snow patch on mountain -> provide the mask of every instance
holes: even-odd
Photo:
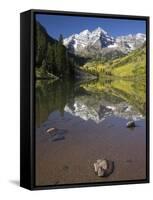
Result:
[[[87,52],[88,54],[97,53],[104,53],[108,51],[107,48],[112,49],[112,51],[116,50],[120,51],[125,54],[130,52],[140,47],[144,43],[146,39],[146,35],[142,33],[138,33],[134,35],[130,34],[123,36],[119,36],[115,38],[109,35],[105,30],[100,27],[99,27],[92,31],[87,30],[89,29],[84,30],[78,34],[74,34],[69,37],[64,39],[63,42],[64,44],[68,49],[71,53],[83,55],[81,54]]]

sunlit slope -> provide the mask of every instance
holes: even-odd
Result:
[[[109,60],[105,61],[101,60],[93,60],[85,64],[82,68],[83,70],[96,75],[101,76],[108,76],[128,78],[145,78],[146,70],[146,50],[145,43],[142,47],[134,51],[133,51],[127,55],[126,55],[114,60]]]
[[[146,48],[144,47],[142,48],[140,48],[119,59],[114,60],[110,66],[111,66],[112,70],[112,75],[123,77],[135,77],[144,76],[145,78],[146,68]]]

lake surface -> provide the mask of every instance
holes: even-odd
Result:
[[[146,102],[145,81],[140,81],[102,78],[99,80],[84,82],[77,82],[65,80],[61,81],[36,80],[36,85],[36,185],[52,185],[78,183],[100,182],[113,181],[146,179],[146,124],[145,120]],[[99,159],[107,159],[114,162],[114,170],[108,177],[99,177],[95,174],[93,164]],[[134,119],[136,126],[135,128],[126,128],[126,122]]]

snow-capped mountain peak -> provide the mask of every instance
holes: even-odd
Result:
[[[87,28],[85,31],[84,29],[81,33],[80,31],[80,35],[86,35],[90,34],[90,32]]]
[[[109,53],[115,51],[122,52],[120,53],[125,54],[139,47],[144,43],[146,39],[146,35],[142,33],[138,33],[134,35],[130,34],[123,36],[119,36],[115,38],[109,35],[105,30],[100,27],[98,27],[90,32],[88,29],[84,30],[77,34],[74,34],[63,40],[64,44],[68,49],[70,52],[75,54],[88,56],[93,55]]]
[[[101,27],[97,27],[96,29],[91,32],[94,33],[101,34],[101,33],[105,35],[107,35],[107,32],[103,29]]]

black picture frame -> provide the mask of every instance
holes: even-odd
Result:
[[[134,16],[128,15],[106,14],[92,13],[76,12],[64,11],[42,10],[30,10],[20,14],[20,186],[32,190],[48,189],[59,188],[80,187],[99,186],[131,184],[145,183],[149,183],[149,40],[149,16]],[[45,14],[74,16],[111,18],[119,19],[144,20],[146,21],[146,58],[146,96],[146,129],[146,179],[140,180],[115,181],[111,182],[87,183],[54,185],[36,186],[35,183],[35,86],[35,78],[34,74],[35,58],[35,47],[34,49],[35,41],[35,28],[34,30],[35,22],[35,14]]]

